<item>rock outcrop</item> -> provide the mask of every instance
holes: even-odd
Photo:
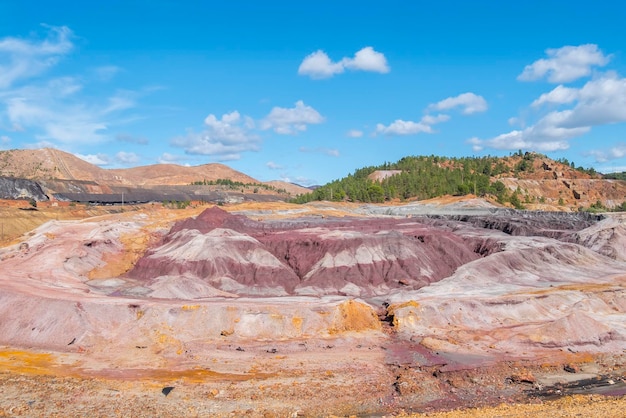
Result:
[[[34,181],[25,179],[8,177],[0,177],[0,199],[23,199],[35,201],[46,201],[50,199],[47,196],[40,185]]]

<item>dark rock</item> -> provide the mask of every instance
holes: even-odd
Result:
[[[168,396],[169,394],[175,387],[169,386],[167,386],[163,388],[161,392],[162,392],[163,395]]]
[[[533,384],[537,381],[535,377],[530,371],[525,370],[518,373],[511,375],[510,380],[511,382],[516,383],[526,383]]]
[[[37,201],[48,201],[49,197],[44,192],[40,184],[34,181],[25,179],[6,177],[0,177],[0,199],[23,199]]]

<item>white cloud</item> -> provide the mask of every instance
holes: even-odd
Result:
[[[266,163],[266,165],[267,167],[272,170],[277,170],[284,169],[284,166],[278,164],[272,161],[270,161]]]
[[[11,87],[17,81],[39,75],[59,61],[60,57],[70,52],[73,48],[72,37],[72,31],[63,25],[62,27],[48,27],[48,37],[44,40],[27,40],[11,37],[7,37],[0,40],[0,85],[0,89]]]
[[[305,153],[317,153],[324,154],[329,156],[338,157],[340,156],[340,152],[336,149],[326,148],[322,147],[314,148],[304,147],[304,146],[299,148],[299,151]]]
[[[43,40],[27,40],[9,37],[0,40],[0,104],[4,109],[3,119],[7,120],[11,130],[24,132],[39,142],[54,145],[59,142],[64,143],[87,143],[91,144],[107,140],[107,128],[116,123],[120,123],[117,113],[135,107],[134,92],[128,91],[119,91],[102,102],[87,101],[82,93],[84,87],[80,76],[75,77],[63,76],[44,79],[46,71],[50,69],[65,55],[73,50],[72,31],[66,27],[48,27],[48,38]],[[22,85],[18,83],[37,76],[41,78]],[[114,67],[110,66],[106,71],[112,72]]]
[[[132,108],[136,106],[135,96],[136,96],[135,92],[122,90],[116,92],[114,96],[109,97],[107,100],[108,104],[101,112],[102,114],[106,114],[128,109]]]
[[[337,62],[333,62],[324,51],[319,50],[307,56],[300,65],[297,74],[309,76],[315,79],[329,78],[337,74],[343,73],[346,69],[357,71],[365,71],[383,73],[388,73],[390,69],[384,54],[375,51],[372,47],[368,46],[356,52],[353,58],[345,57]]]
[[[205,130],[200,133],[189,132],[186,136],[174,138],[171,142],[172,145],[183,148],[186,154],[209,155],[220,161],[236,160],[240,158],[240,153],[248,151],[258,151],[259,147],[259,137],[251,131],[251,127],[254,125],[251,119],[247,117],[243,117],[236,111],[222,115],[221,119],[212,114],[205,118]]]
[[[295,103],[295,107],[289,108],[274,107],[269,114],[261,123],[261,130],[273,129],[276,133],[283,134],[295,134],[300,131],[305,131],[308,124],[321,124],[324,120],[320,113],[300,100]]]
[[[571,103],[578,98],[578,89],[565,87],[563,85],[559,85],[554,89],[547,93],[542,94],[539,98],[532,102],[531,106],[536,107],[540,106],[547,103],[558,104],[566,104]]]
[[[188,158],[165,152],[164,152],[158,160],[157,160],[159,164],[178,164],[183,161],[184,161]]]
[[[285,182],[296,184],[305,187],[311,186],[317,184],[316,180],[300,176],[296,176],[295,178],[290,177],[286,174],[281,174],[280,179]]]
[[[619,78],[613,73],[607,73],[603,77],[592,80],[588,82],[577,92],[578,100],[576,105],[563,123],[564,126],[572,127],[581,126],[590,126],[626,122],[626,78]]]
[[[613,147],[608,150],[592,150],[586,153],[586,154],[594,157],[596,162],[600,163],[604,163],[609,161],[626,157],[626,144],[620,144]]]
[[[472,138],[467,142],[473,145],[473,149],[477,151],[487,147],[496,149],[507,150],[529,149],[544,152],[548,152],[569,149],[569,144],[568,140],[582,135],[590,131],[590,126],[568,127],[562,125],[569,117],[570,110],[562,112],[552,112],[548,114],[541,119],[534,125],[521,130],[514,130],[487,140],[481,140],[477,138]]]
[[[100,166],[104,166],[110,164],[110,160],[108,156],[105,154],[98,153],[100,154],[90,154],[86,155],[78,154],[73,154],[77,157],[81,159],[94,165]]]
[[[449,97],[438,102],[428,106],[428,109],[440,110],[447,110],[458,107],[462,107],[462,113],[467,115],[479,112],[483,112],[487,110],[487,102],[483,97],[470,92],[467,92],[454,97]]]
[[[581,88],[567,88],[560,86],[547,93],[543,94],[531,104],[534,108],[546,103],[554,103],[564,105],[570,105],[570,108],[559,111],[552,111],[541,117],[536,123],[521,130],[515,130],[484,141],[474,137],[469,142],[475,150],[487,147],[512,150],[521,149],[530,149],[540,151],[551,151],[568,149],[570,139],[586,134],[595,126],[626,122],[626,78],[621,78],[611,71],[585,83]],[[592,154],[599,158],[608,158],[606,154]]]
[[[611,166],[598,167],[597,170],[598,171],[605,174],[610,173],[617,173],[626,172],[626,166],[616,166],[613,164],[609,165]]]
[[[120,163],[128,165],[132,164],[136,164],[139,160],[139,156],[136,154],[132,152],[127,152],[121,151],[116,154],[115,159]]]
[[[592,66],[604,66],[609,62],[610,57],[603,54],[595,44],[587,44],[578,46],[566,46],[556,49],[547,49],[546,54],[548,58],[538,60],[524,68],[523,72],[518,76],[518,80],[525,81],[532,81],[540,79],[547,75],[548,82],[558,83],[570,82],[580,78],[590,75]]]
[[[359,138],[363,136],[363,131],[354,129],[347,132],[347,136],[353,138]]]
[[[307,75],[314,79],[329,78],[336,74],[343,73],[345,69],[342,62],[333,63],[325,52],[321,50],[319,50],[305,57],[305,58],[300,65],[298,70],[298,74],[303,75]]]
[[[371,47],[368,46],[356,52],[354,58],[345,58],[341,60],[345,68],[353,70],[365,71],[383,73],[388,73],[390,69],[384,54],[376,51]]]
[[[10,137],[6,136],[7,135],[3,135],[1,136],[0,137],[0,146],[4,146],[8,145],[11,141]]]
[[[64,143],[89,143],[100,142],[105,139],[104,134],[109,123],[105,116],[106,108],[101,106],[88,106],[73,96],[80,90],[80,86],[69,78],[52,80],[46,85],[42,87],[30,86],[0,94],[0,100],[6,107],[6,114],[11,124],[23,131],[34,130],[34,137],[39,140],[56,141]]]
[[[516,117],[512,117],[507,120],[507,121],[509,125],[513,126],[518,125],[522,123],[520,118]]]
[[[426,115],[418,122],[400,120],[400,118],[387,126],[380,123],[376,125],[376,134],[391,135],[409,135],[421,133],[433,133],[432,125],[449,120],[449,116],[444,114],[440,114],[436,116]]]

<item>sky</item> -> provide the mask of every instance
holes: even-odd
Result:
[[[50,147],[66,151],[103,168],[119,168],[166,163],[192,166],[220,162],[262,181],[283,180],[309,186],[342,178],[360,167],[393,162],[410,155],[469,156],[501,156],[520,151],[535,151],[603,172],[626,171],[626,38],[622,27],[626,19],[626,4],[619,1],[406,1],[238,1],[182,1],[159,0],[57,1],[0,0],[0,150]]]

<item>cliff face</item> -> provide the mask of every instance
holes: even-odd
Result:
[[[44,192],[40,185],[37,182],[25,179],[12,178],[8,177],[0,177],[0,199],[23,199],[39,201],[46,201],[50,199],[48,197]]]

